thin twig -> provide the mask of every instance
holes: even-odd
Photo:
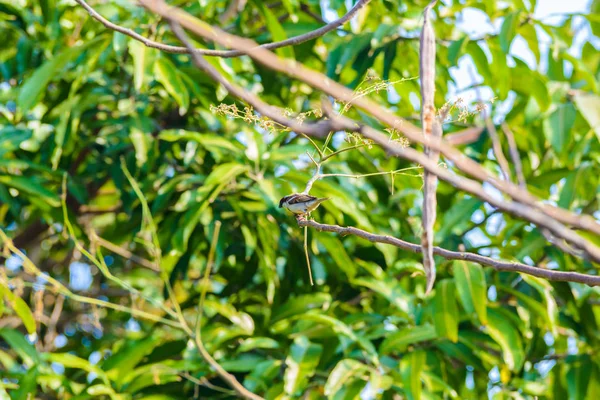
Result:
[[[495,126],[490,116],[486,114],[485,119],[486,127],[492,141],[492,147],[497,161],[499,165],[503,176],[506,181],[512,181],[512,177],[509,165],[507,160],[503,152],[501,143]]]
[[[308,230],[306,226],[304,228],[304,250],[306,258],[308,273],[311,286],[315,286],[314,285],[312,274],[312,270],[311,267],[310,260],[307,243],[308,234]],[[297,215],[297,219],[302,217],[298,216]]]
[[[57,335],[56,327],[59,318],[62,312],[64,302],[65,298],[63,295],[59,294],[55,296],[55,300],[54,307],[49,320],[47,327],[47,331],[44,337],[44,351],[51,351],[54,345],[54,341]]]
[[[472,143],[478,140],[480,136],[484,129],[481,127],[470,127],[465,129],[445,135],[445,140],[450,144],[454,146],[464,145]]]
[[[156,264],[148,260],[138,256],[132,253],[132,252],[113,243],[108,241],[97,235],[95,231],[91,231],[91,241],[95,241],[99,245],[116,254],[146,268],[150,269],[156,272],[160,272],[160,268],[156,266]]]
[[[113,274],[108,267],[103,257],[96,257],[81,244],[76,235],[75,230],[69,218],[66,200],[67,198],[67,175],[66,172],[63,176],[61,199],[61,203],[64,223],[67,232],[78,250],[99,269],[103,276],[112,281],[131,293],[139,296],[150,303],[158,307],[170,315],[174,316],[173,311],[160,302],[155,299],[145,295],[126,282],[122,280]],[[90,241],[93,245],[95,237],[93,230],[90,235]],[[92,244],[92,251],[94,251],[94,247]],[[95,250],[99,252],[99,248]]]
[[[201,294],[199,301],[199,307],[197,319],[196,324],[196,336],[201,336],[201,321],[203,313],[204,303],[209,284],[210,276],[213,264],[221,226],[223,224],[218,219],[215,223],[215,227],[213,233],[210,250],[208,256],[203,279]]]
[[[504,132],[507,138],[511,158],[513,162],[519,186],[524,190],[527,190],[526,182],[523,171],[522,163],[516,142],[512,131],[505,121],[502,125],[503,132]]]
[[[107,28],[119,32],[132,38],[142,43],[146,46],[170,53],[181,54],[189,54],[191,53],[206,56],[215,56],[225,58],[236,57],[246,55],[246,51],[226,50],[216,50],[182,47],[169,45],[152,40],[143,36],[132,30],[113,23],[108,20],[101,15],[83,0],[76,0],[76,2],[84,8],[90,16],[100,22]],[[353,18],[360,9],[370,2],[370,0],[359,0],[345,15],[338,19],[329,23],[322,27],[312,31],[280,41],[260,45],[260,47],[273,50],[283,47],[297,45],[322,36],[331,31],[335,30]]]
[[[56,292],[76,302],[84,303],[112,309],[121,312],[127,313],[135,317],[157,322],[172,326],[178,328],[182,327],[176,321],[172,321],[150,313],[102,300],[94,298],[83,296],[76,294],[54,278],[44,273],[20,250],[14,245],[12,241],[1,228],[0,230],[0,238],[6,248],[19,257],[23,262],[23,266],[25,271],[34,275],[48,282]]]
[[[497,161],[500,167],[503,176],[506,181],[511,182],[512,178],[510,168],[507,160],[503,152],[499,137],[491,116],[491,112],[489,112],[484,108],[483,111],[483,116],[485,121],[486,127],[492,141],[492,147]],[[475,88],[479,103],[483,107],[485,107],[482,94],[479,86],[476,86]],[[473,84],[475,84],[476,80],[475,72],[473,69],[469,69],[470,76]]]
[[[433,253],[448,260],[461,260],[470,261],[502,271],[518,272],[550,280],[572,282],[576,282],[591,286],[600,286],[600,276],[584,274],[576,272],[570,272],[550,270],[528,265],[522,263],[497,260],[477,254],[468,252],[451,251],[440,247],[434,246]],[[312,220],[300,219],[298,223],[300,227],[311,227],[320,231],[336,233],[341,236],[354,235],[375,243],[380,243],[389,244],[402,249],[416,253],[421,253],[422,249],[420,245],[412,243],[387,235],[378,235],[353,227],[344,227],[336,225],[322,224]]]

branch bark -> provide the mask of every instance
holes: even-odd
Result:
[[[354,105],[369,113],[384,124],[401,132],[411,141],[420,143],[442,153],[448,160],[452,161],[457,168],[483,182],[489,183],[515,200],[539,211],[558,221],[600,234],[600,223],[590,216],[576,214],[570,211],[545,203],[540,199],[510,182],[505,181],[491,174],[481,165],[467,157],[444,140],[437,138],[423,137],[419,128],[406,121],[400,121],[397,116],[367,98],[360,98],[356,99],[352,90],[328,78],[322,74],[307,68],[293,60],[285,60],[281,59],[267,49],[260,46],[252,40],[231,34],[195,18],[183,11],[169,6],[161,0],[139,0],[147,9],[168,19],[177,22],[183,27],[208,40],[212,40],[221,45],[242,51],[258,62],[272,69],[304,82],[343,102],[353,101]],[[600,255],[600,249],[596,248],[596,253]]]
[[[600,286],[600,276],[584,274],[576,272],[556,271],[532,266],[517,262],[513,262],[497,260],[474,253],[448,250],[440,247],[434,246],[433,253],[448,260],[461,260],[474,262],[501,271],[518,272],[550,280],[559,281],[576,282],[591,286]],[[349,235],[355,235],[371,242],[388,244],[414,253],[418,253],[422,252],[422,246],[412,243],[387,235],[378,235],[353,227],[344,227],[337,225],[322,224],[312,220],[298,219],[298,223],[300,227],[310,227],[325,232],[337,233],[342,236]]]
[[[278,108],[268,105],[253,94],[230,82],[198,54],[192,53],[194,63],[233,94],[252,105],[263,114],[273,118],[276,122],[312,136],[323,134],[324,129],[352,131],[374,141],[391,154],[419,163],[428,171],[449,182],[458,188],[473,194],[494,206],[549,230],[555,236],[563,239],[585,252],[586,257],[600,263],[600,248],[588,241],[553,218],[549,218],[539,209],[533,206],[543,204],[540,200],[533,204],[527,203],[508,202],[489,194],[478,182],[454,174],[439,166],[427,157],[412,148],[404,148],[396,143],[389,141],[387,136],[370,127],[362,125],[348,118],[334,114],[331,109],[326,115],[330,118],[317,124],[304,124],[284,117],[277,112]],[[249,54],[273,69],[296,76],[298,70],[302,72],[302,80],[331,94],[331,87],[335,88],[334,92],[344,101],[366,102],[370,111],[389,115],[389,113],[363,97],[358,99],[347,88],[316,72],[299,65],[295,62],[284,62],[272,53],[265,49],[250,47]],[[147,8],[164,16],[171,21],[172,29],[187,46],[192,46],[178,23],[185,23],[187,27],[200,35],[217,36],[228,35],[227,44],[234,39],[247,45],[254,43],[250,40],[234,36],[211,27],[182,11],[168,6],[160,0],[140,0]],[[432,145],[441,141],[430,140],[417,133],[418,141],[439,150]],[[480,165],[466,157],[456,149],[451,150],[460,154],[458,161],[466,161],[483,170]],[[492,177],[495,181],[521,189],[511,183]],[[283,69],[282,64],[288,65]],[[294,70],[291,74],[288,69]],[[263,60],[263,54],[267,61]]]
[[[246,55],[246,51],[240,50],[215,50],[183,47],[170,45],[158,42],[145,37],[132,30],[113,23],[108,20],[101,15],[84,0],[74,0],[87,11],[90,16],[100,22],[107,28],[119,32],[132,38],[142,43],[146,46],[170,53],[181,54],[195,54],[207,56],[213,56],[225,58],[231,58]],[[267,49],[273,50],[283,47],[297,45],[322,36],[329,32],[337,29],[353,18],[360,9],[370,2],[370,0],[359,0],[345,15],[338,19],[329,23],[318,29],[280,41],[268,43],[258,46]]]
[[[425,9],[423,26],[420,39],[420,52],[419,59],[422,103],[421,110],[422,131],[424,137],[433,136],[440,139],[442,135],[442,123],[436,119],[436,113],[434,104],[436,52],[435,34],[430,19],[430,11],[438,0],[433,0]],[[422,233],[421,242],[423,257],[423,264],[427,280],[426,295],[432,290],[436,275],[436,267],[433,252],[434,226],[436,218],[437,199],[436,195],[438,179],[436,175],[427,170],[424,174],[422,217]],[[439,152],[426,147],[425,152],[432,162],[438,163],[439,158]]]

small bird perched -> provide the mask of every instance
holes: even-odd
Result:
[[[307,214],[313,211],[323,202],[330,198],[319,198],[306,194],[293,194],[284,197],[280,200],[279,204],[279,208],[284,207],[290,211],[295,214]]]

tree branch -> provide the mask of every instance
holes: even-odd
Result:
[[[181,54],[196,54],[206,56],[213,56],[225,58],[236,57],[246,55],[246,51],[234,50],[216,50],[192,48],[169,45],[152,40],[143,36],[132,30],[113,23],[108,20],[101,15],[84,0],[74,0],[87,11],[90,16],[100,22],[107,28],[119,32],[136,40],[148,47],[153,48],[170,53]],[[370,2],[370,0],[359,0],[345,15],[338,19],[329,23],[322,27],[312,31],[280,41],[260,45],[260,47],[273,50],[283,47],[297,45],[322,36],[338,28],[343,25],[355,16],[360,9]]]
[[[522,162],[520,156],[513,133],[505,121],[502,125],[503,132],[504,132],[507,138],[511,158],[514,164],[515,170],[517,177],[518,182],[520,187],[525,190],[527,189],[526,181],[523,172]]]
[[[260,46],[252,40],[231,34],[195,18],[183,11],[169,6],[161,0],[139,0],[149,10],[178,23],[200,36],[225,46],[244,52],[255,60],[275,71],[280,72],[304,82],[343,102],[353,101],[356,106],[369,113],[384,124],[401,132],[411,141],[420,143],[442,153],[448,160],[452,161],[457,168],[481,181],[489,183],[515,200],[536,209],[558,221],[600,234],[600,223],[590,216],[576,214],[570,211],[545,203],[540,199],[510,182],[505,181],[489,173],[484,167],[467,157],[461,152],[442,139],[430,137],[423,137],[419,128],[406,121],[400,121],[397,116],[367,98],[355,98],[353,91],[318,72],[312,70],[293,60],[285,60],[281,59],[267,49]],[[596,248],[596,252],[600,255],[600,249]]]
[[[435,90],[435,78],[436,50],[435,35],[430,18],[430,11],[438,0],[432,0],[425,9],[423,16],[424,20],[420,38],[419,59],[422,104],[421,111],[422,133],[424,138],[432,136],[440,139],[443,135],[441,122],[436,119],[434,102]],[[436,272],[436,267],[433,255],[434,226],[436,219],[437,196],[436,195],[438,180],[437,176],[426,169],[423,179],[422,233],[421,238],[421,247],[423,255],[423,265],[427,279],[426,294],[431,291],[435,282]],[[426,147],[425,151],[430,160],[437,163],[439,159],[439,152]]]
[[[460,260],[469,261],[493,268],[499,271],[518,272],[550,280],[559,281],[576,282],[591,286],[600,286],[600,276],[591,275],[572,272],[559,271],[544,269],[516,262],[500,261],[474,253],[453,251],[434,246],[433,253],[448,260]],[[336,233],[342,236],[349,235],[354,235],[375,243],[382,243],[392,245],[401,249],[416,253],[422,253],[422,246],[412,243],[387,235],[378,235],[353,227],[344,227],[337,225],[322,224],[312,220],[298,219],[298,223],[300,227],[311,227],[320,231]]]
[[[548,218],[548,211],[558,210],[576,219],[577,225],[586,225],[584,221],[591,220],[593,226],[599,226],[597,222],[589,217],[585,218],[555,207],[547,208],[541,201],[509,182],[504,181],[492,176],[477,163],[466,157],[459,151],[441,141],[423,137],[414,124],[402,123],[403,131],[410,132],[414,140],[441,151],[457,165],[461,163],[463,168],[471,167],[483,171],[483,180],[497,187],[510,186],[508,192],[514,188],[527,195],[527,200],[524,204],[504,201],[486,192],[482,185],[475,181],[456,175],[448,170],[440,167],[426,156],[412,148],[405,148],[394,142],[390,142],[387,136],[369,126],[365,126],[345,117],[328,113],[329,119],[320,124],[302,124],[288,119],[275,112],[276,108],[261,101],[258,97],[231,83],[196,53],[191,53],[195,63],[233,94],[252,105],[269,117],[274,116],[276,122],[315,136],[323,133],[323,129],[314,129],[325,124],[330,130],[345,130],[356,132],[377,143],[392,155],[398,156],[420,164],[426,169],[460,189],[471,193],[494,206],[531,222],[550,231],[557,237],[563,238],[574,246],[583,250],[590,259],[600,263],[600,248],[585,239],[559,222],[554,218]],[[355,100],[356,106],[360,102],[363,108],[382,120],[390,122],[391,126],[397,126],[395,116],[364,97],[356,99],[352,91],[319,73],[306,68],[293,61],[283,61],[266,49],[256,47],[253,41],[232,35],[210,26],[182,11],[168,6],[160,0],[139,0],[149,9],[171,20],[173,29],[188,47],[190,45],[182,30],[176,23],[180,22],[199,35],[245,50],[253,58],[273,69],[298,78],[307,83],[345,102]]]
[[[493,206],[497,208],[529,221],[542,228],[546,228],[557,237],[564,239],[585,252],[588,257],[596,262],[600,262],[600,249],[572,230],[534,208],[528,205],[502,199],[487,192],[481,184],[474,180],[455,174],[449,170],[439,166],[425,155],[410,147],[406,148],[394,142],[390,142],[385,134],[369,126],[360,124],[352,120],[342,116],[330,114],[331,110],[324,109],[325,113],[345,126],[346,130],[360,133],[364,137],[377,143],[391,155],[398,156],[422,165],[424,169],[436,175],[456,187],[474,195]]]

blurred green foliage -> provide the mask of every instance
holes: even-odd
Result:
[[[313,172],[308,141],[287,131],[268,131],[255,124],[217,114],[210,106],[237,102],[191,65],[187,56],[162,53],[102,26],[72,1],[0,1],[0,226],[42,271],[80,294],[169,318],[157,305],[170,305],[164,278],[170,282],[187,321],[194,326],[200,293],[206,289],[201,336],[209,352],[248,389],[269,399],[299,398],[364,399],[528,398],[569,399],[600,398],[599,290],[578,284],[554,282],[438,258],[438,279],[433,296],[423,297],[425,281],[419,255],[356,238],[309,231],[309,245],[316,286],[309,286],[301,231],[293,218],[277,207],[280,197],[302,190]],[[536,1],[463,1],[438,4],[434,24],[438,40],[436,105],[458,102],[466,82],[456,82],[451,73],[458,63],[471,61],[481,90],[496,99],[490,110],[497,124],[504,120],[514,133],[530,192],[572,211],[598,215],[600,192],[600,69],[598,0],[589,15],[569,15],[554,26],[532,17]],[[231,391],[204,361],[182,329],[66,298],[63,306],[45,278],[35,278],[17,257],[8,255],[0,271],[0,399],[58,398],[171,399],[234,397]],[[418,35],[425,1],[373,0],[350,24],[319,39],[276,51],[355,89],[369,73],[390,82],[390,88],[367,94],[406,119],[418,118],[418,52]],[[435,244],[563,270],[595,273],[597,265],[563,254],[536,229],[440,182]],[[419,243],[422,177],[414,172],[357,179],[337,177],[316,181],[311,194],[333,198],[312,215],[319,222],[353,226]],[[212,24],[223,24],[232,32],[268,43],[321,27],[322,2],[289,0],[269,4],[252,0],[229,21],[218,21],[229,1],[171,1]],[[271,103],[300,113],[319,108],[321,93],[241,57],[209,60],[221,73]],[[105,18],[156,40],[177,44],[167,25],[129,1],[92,4]],[[415,167],[378,149],[366,147],[342,153],[325,164],[325,173],[363,174]],[[462,151],[494,172],[499,172],[486,131]],[[461,19],[465,10],[494,22],[499,33],[470,38]],[[223,223],[216,248],[214,268],[207,287],[202,283],[216,220]],[[480,112],[458,119],[459,110],[445,127],[447,134],[481,122]],[[61,205],[61,183],[66,175],[67,191],[63,200],[77,240],[95,261],[86,258],[69,233]],[[534,65],[510,51],[517,41],[529,47]],[[334,151],[348,145],[339,132],[330,146]],[[346,1],[332,0],[329,7],[343,15]],[[108,279],[94,264],[103,262],[116,279]],[[592,33],[574,43],[575,34],[589,25]],[[99,247],[94,234],[122,249]],[[462,98],[463,106],[472,110],[474,98]],[[351,108],[351,116],[375,123]],[[150,269],[160,254],[160,272]],[[138,184],[149,209],[134,191]],[[507,138],[500,136],[507,155]]]

